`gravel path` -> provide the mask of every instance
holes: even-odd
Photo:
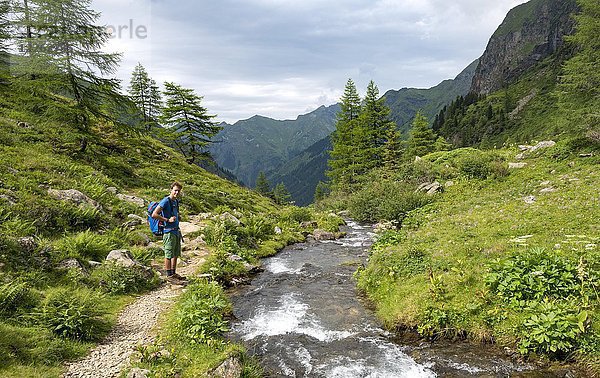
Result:
[[[137,344],[147,345],[152,343],[156,336],[155,331],[160,315],[174,304],[176,299],[184,290],[183,286],[170,284],[165,282],[157,289],[141,296],[125,308],[119,316],[115,326],[108,336],[84,358],[67,364],[67,368],[63,377],[67,378],[84,377],[103,378],[118,377],[121,371],[129,365],[131,355],[134,351]],[[203,263],[207,252],[192,241],[186,247],[184,243],[184,258],[178,264],[177,272],[188,277],[194,274],[199,266]],[[191,251],[185,252],[186,249]]]

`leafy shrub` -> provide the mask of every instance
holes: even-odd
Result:
[[[15,281],[17,282],[6,283],[0,286],[0,317],[4,317],[8,318],[14,315],[20,308],[30,308],[34,306],[34,300],[29,287],[28,283]]]
[[[204,229],[204,239],[207,244],[212,247],[220,247],[224,243],[236,242],[237,237],[234,231],[238,225],[230,221],[219,219],[217,219],[207,225]]]
[[[243,223],[244,235],[253,240],[257,241],[264,240],[274,233],[274,225],[272,221],[262,216],[256,215],[251,215],[243,218]]]
[[[61,287],[54,289],[50,289],[47,293],[42,305],[40,316],[41,323],[45,325],[54,333],[62,337],[86,341],[99,340],[109,330],[110,326],[106,320],[101,317],[105,314],[102,304],[102,299],[95,293],[91,291],[82,289],[76,290],[66,287]]]
[[[508,175],[508,168],[501,157],[491,152],[482,152],[478,151],[462,156],[458,161],[458,165],[461,173],[470,178],[481,179],[485,179],[489,177],[503,177]]]
[[[346,224],[343,219],[339,216],[331,213],[326,214],[317,214],[317,227],[320,229],[331,232],[335,232],[339,231],[339,226]]]
[[[154,259],[164,257],[164,250],[157,245],[145,247],[135,247],[129,248],[135,260],[145,265],[149,265]]]
[[[567,304],[555,302],[544,301],[529,308],[527,316],[521,326],[520,333],[520,339],[518,344],[519,352],[525,354],[532,352],[540,352],[557,355],[571,352],[577,346],[578,340],[578,336],[585,331],[585,324],[588,317],[587,311],[580,311]]]
[[[431,201],[431,197],[427,196],[422,193],[415,193],[413,184],[388,180],[379,180],[368,184],[365,188],[354,194],[349,201],[349,209],[352,216],[359,221],[371,222],[375,222],[383,220],[394,221],[401,224],[406,214],[410,211],[425,205]]]
[[[283,221],[290,221],[295,223],[299,223],[313,219],[313,215],[310,209],[305,207],[300,207],[290,206],[283,209],[279,217]]]
[[[429,306],[422,314],[417,331],[423,336],[430,339],[435,339],[440,337],[451,338],[464,337],[464,333],[455,326],[461,321],[462,317],[453,310],[433,307]]]
[[[385,230],[385,231],[377,235],[375,241],[371,247],[371,253],[375,252],[380,251],[386,248],[386,247],[400,244],[405,238],[404,233],[398,231],[392,230]]]
[[[147,273],[143,271],[141,267],[127,267],[114,263],[105,263],[92,272],[92,278],[103,291],[113,294],[120,294],[139,293],[156,287],[160,280],[154,275],[148,280]]]
[[[230,311],[231,306],[221,287],[215,282],[209,282],[202,280],[194,283],[188,286],[188,290],[183,294],[177,306],[175,313],[175,331],[177,336],[195,343],[215,344],[219,342],[218,337],[224,332],[228,330],[227,322],[223,317]]]
[[[72,235],[70,235],[65,237],[58,242],[56,246],[61,253],[60,259],[69,257],[91,259],[91,260],[100,261],[105,259],[108,254],[115,246],[108,238],[88,230]]]
[[[507,258],[495,260],[489,264],[489,273],[485,275],[485,280],[490,289],[501,298],[514,304],[523,306],[524,301],[535,300],[540,300],[546,297],[551,298],[566,298],[570,296],[579,294],[580,284],[578,277],[577,264],[566,257],[561,256],[557,251],[550,251],[540,248],[533,248],[526,251],[518,252]]]
[[[234,277],[238,277],[246,275],[247,271],[242,261],[235,260],[231,259],[229,254],[224,249],[218,249],[210,255],[209,255],[205,263],[200,268],[201,273],[206,273],[211,274],[212,278],[217,281],[224,284],[228,284]]]

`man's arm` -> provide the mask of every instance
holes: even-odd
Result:
[[[162,212],[162,208],[161,206],[157,206],[153,212],[151,216],[155,219],[158,219],[164,222],[172,222],[175,220],[175,216],[173,216],[170,218],[163,217],[163,216],[159,214]]]

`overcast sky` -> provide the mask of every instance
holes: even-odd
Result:
[[[102,12],[101,23],[110,27],[113,35],[105,50],[123,52],[122,61],[117,75],[127,87],[133,67],[140,62],[157,82],[171,81],[194,90],[204,98],[203,103],[218,121],[234,122],[257,114],[277,119],[294,119],[323,105],[330,105],[338,102],[348,77],[353,79],[362,96],[369,81],[374,80],[383,95],[387,90],[407,87],[428,88],[455,76],[483,53],[488,40],[510,9],[526,0],[218,0],[93,0],[92,9]]]

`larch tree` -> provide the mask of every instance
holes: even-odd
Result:
[[[222,128],[213,121],[216,115],[209,115],[207,110],[201,103],[203,97],[196,94],[193,89],[184,88],[172,82],[164,82],[165,91],[164,92],[165,102],[160,119],[161,123],[171,129],[173,137],[173,141],[177,147],[188,160],[193,164],[202,159],[208,159],[209,155],[207,147],[211,142],[211,138],[217,134]]]
[[[81,130],[88,130],[94,117],[112,119],[109,105],[117,103],[124,98],[118,93],[119,85],[116,79],[103,77],[115,73],[120,58],[119,54],[101,52],[101,48],[107,41],[109,36],[104,27],[96,24],[101,14],[90,8],[91,0],[24,0],[15,7],[17,14],[15,24],[21,31],[21,38],[16,39],[21,54],[13,70],[20,84],[36,94],[46,103],[42,105],[45,115],[51,118],[71,123]],[[81,151],[85,150],[87,142],[84,138],[81,145]]]
[[[0,84],[5,84],[8,82],[9,74],[8,75],[9,67],[9,57],[8,48],[10,41],[11,34],[9,29],[10,25],[9,20],[9,5],[8,0],[0,0]]]
[[[159,88],[154,80],[150,78],[145,68],[139,62],[134,69],[130,80],[130,84],[128,89],[130,97],[142,115],[143,121],[143,126],[149,131],[155,123],[160,114],[162,100]]]

